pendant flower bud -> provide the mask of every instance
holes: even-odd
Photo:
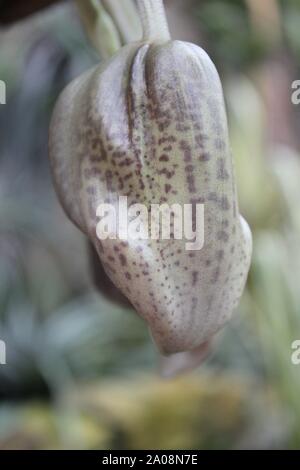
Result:
[[[194,44],[171,40],[161,0],[139,0],[139,4],[144,30],[143,40],[125,46],[109,60],[88,71],[73,81],[62,93],[55,108],[50,131],[50,157],[54,180],[58,195],[65,212],[78,228],[88,236],[97,252],[106,273],[118,289],[127,297],[138,313],[148,323],[153,339],[163,355],[178,354],[181,369],[195,364],[198,350],[199,359],[203,359],[203,346],[229,320],[242,294],[249,268],[251,255],[251,233],[247,224],[239,213],[222,87],[216,68],[204,50]],[[123,240],[119,238],[102,240],[97,235],[97,209],[100,204],[109,203],[116,207],[120,196],[127,196],[128,204],[159,205],[204,205],[204,244],[200,250],[186,250],[186,239],[172,239]]]

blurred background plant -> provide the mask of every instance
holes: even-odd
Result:
[[[7,83],[7,104],[0,107],[0,337],[7,345],[7,365],[0,367],[0,448],[125,448],[187,448],[300,448],[300,368],[291,363],[291,342],[300,338],[300,213],[298,205],[300,200],[300,108],[291,104],[291,82],[300,77],[299,0],[165,0],[173,37],[200,43],[214,59],[222,78],[229,115],[231,139],[237,172],[241,210],[250,224],[254,235],[253,262],[245,294],[233,320],[217,339],[213,354],[200,370],[178,379],[163,382],[156,374],[156,356],[143,322],[126,306],[120,307],[94,288],[85,239],[64,217],[53,190],[47,159],[47,137],[49,118],[58,94],[69,81],[99,60],[97,52],[90,44],[81,26],[73,2],[25,2],[1,1],[0,6],[0,25],[34,12],[36,6],[59,3],[25,20],[0,28],[0,78]],[[105,55],[105,27],[113,25],[115,46],[140,36],[132,1],[124,1],[121,14],[114,0],[102,0],[102,24],[93,23],[98,38],[103,36],[101,61]]]

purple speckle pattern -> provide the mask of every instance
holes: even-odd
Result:
[[[241,296],[246,281],[251,255],[251,233],[246,223],[239,214],[222,88],[216,69],[206,53],[195,45],[178,41],[170,41],[164,44],[134,44],[125,47],[108,62],[89,71],[71,83],[62,94],[55,108],[50,131],[50,158],[55,184],[60,201],[71,220],[92,240],[107,274],[146,321],[160,350],[166,354],[195,349],[205,342],[228,321]],[[96,233],[96,209],[100,203],[108,202],[117,206],[119,196],[128,196],[128,204],[141,203],[150,208],[150,204],[188,204],[203,203],[205,212],[204,245],[200,251],[190,252],[185,249],[186,240],[98,240]]]

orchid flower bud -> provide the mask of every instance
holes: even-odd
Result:
[[[50,133],[50,157],[54,180],[58,195],[65,212],[78,228],[87,235],[95,247],[105,271],[113,283],[129,300],[141,317],[147,322],[154,340],[163,356],[176,355],[170,358],[172,369],[183,369],[197,364],[202,359],[210,338],[229,320],[242,294],[249,268],[252,248],[250,228],[239,213],[222,87],[216,68],[204,50],[194,44],[171,40],[162,0],[138,0],[144,33],[143,40],[125,46],[109,60],[88,71],[73,81],[61,94],[53,115]],[[110,238],[99,239],[97,231],[99,205],[109,203],[118,211],[119,197],[127,197],[128,205],[140,203],[150,211],[152,205],[203,207],[203,243],[196,249],[187,249],[187,240],[183,238],[157,239]],[[179,366],[174,365],[174,358],[178,359]]]

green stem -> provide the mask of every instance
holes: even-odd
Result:
[[[106,59],[110,57],[121,48],[121,43],[118,31],[113,20],[104,8],[101,0],[75,0],[83,24],[87,34],[92,44],[98,51],[102,59]]]
[[[113,20],[118,30],[123,44],[125,44],[136,41],[140,40],[142,35],[142,31],[140,18],[135,4],[134,0],[102,0],[103,5]]]
[[[163,0],[137,0],[137,3],[141,19],[143,30],[143,39],[146,41],[157,41],[162,42],[170,40],[170,34],[166,16],[164,7]]]

